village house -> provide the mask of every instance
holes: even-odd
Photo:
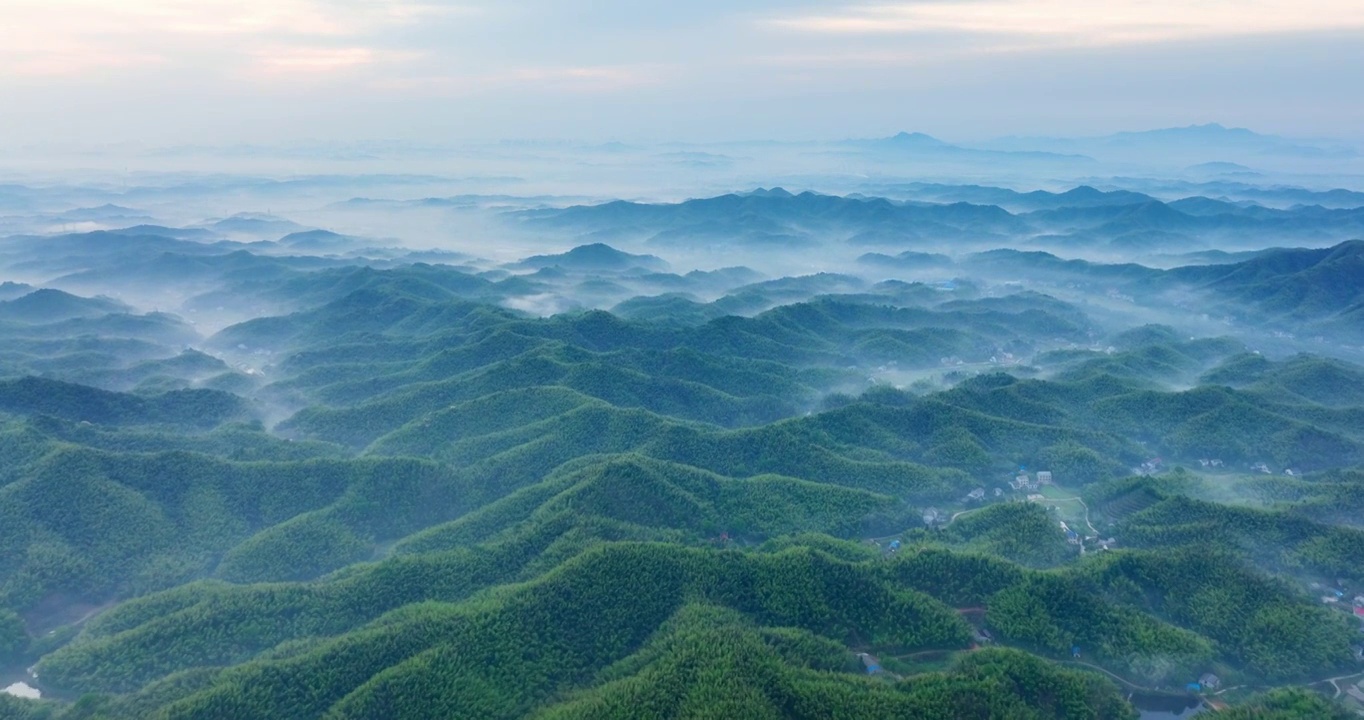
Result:
[[[979,488],[970,492],[966,497],[966,501],[971,502],[976,502],[984,500],[986,492],[984,488]]]
[[[873,675],[881,672],[881,667],[879,663],[879,659],[867,653],[860,653],[858,656],[861,661],[864,668],[869,675]]]
[[[1204,690],[1216,690],[1220,685],[1221,681],[1219,677],[1212,673],[1205,673],[1199,678],[1199,683]]]
[[[1049,485],[1053,483],[1053,477],[1051,471],[1040,471],[1036,473],[1036,478],[1038,483],[1044,485]]]

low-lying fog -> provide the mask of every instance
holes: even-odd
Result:
[[[202,339],[243,320],[304,310],[332,296],[300,296],[288,287],[306,274],[364,267],[384,270],[425,262],[489,282],[485,300],[535,315],[641,305],[642,299],[671,297],[702,307],[698,316],[747,315],[821,295],[885,294],[887,303],[920,306],[1037,292],[1078,308],[1095,324],[1094,338],[1140,324],[1166,324],[1191,337],[1229,336],[1276,357],[1302,350],[1358,358],[1357,320],[1333,317],[1327,297],[1298,308],[1280,297],[1290,290],[1245,288],[1207,268],[1238,267],[1271,248],[1326,248],[1364,235],[1364,176],[1354,155],[1287,150],[1282,140],[1259,136],[1271,151],[1218,142],[1218,128],[1186,129],[1209,139],[1201,156],[1187,144],[1148,163],[1090,142],[1094,154],[970,148],[908,134],[886,139],[797,144],[740,143],[710,146],[538,143],[415,149],[393,144],[350,156],[309,148],[278,155],[261,148],[175,150],[140,156],[122,170],[108,169],[115,156],[90,156],[86,169],[35,175],[13,169],[0,199],[0,271],[6,281],[127,303],[126,313],[171,313]],[[938,295],[898,300],[888,282],[935,286]],[[222,160],[218,174],[179,172],[210,157]],[[754,284],[807,275],[816,279],[790,287]],[[582,246],[614,256],[564,255]]]

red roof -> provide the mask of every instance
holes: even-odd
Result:
[[[1354,607],[1354,614],[1361,617],[1364,617],[1364,607]]]

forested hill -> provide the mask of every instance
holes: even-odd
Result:
[[[830,298],[692,326],[591,313],[538,320],[437,292],[420,297],[397,286],[224,330],[208,346],[270,350],[278,359],[261,379],[235,389],[128,393],[33,377],[0,382],[5,467],[0,502],[6,665],[32,668],[49,701],[2,706],[26,717],[638,717],[640,709],[726,708],[743,716],[1131,717],[1128,688],[1179,688],[1210,670],[1251,688],[1356,673],[1354,620],[1320,605],[1284,577],[1363,583],[1364,531],[1311,520],[1319,497],[1360,497],[1354,475],[1311,474],[1361,462],[1360,399],[1326,389],[1364,374],[1350,364],[1302,356],[1278,364],[1229,341],[1188,341],[1156,326],[1113,336],[1118,352],[1058,349],[1039,354],[1031,376],[988,372],[947,387],[901,390],[845,366],[910,354],[926,342],[949,343],[925,356],[1008,343],[1021,349],[1093,330],[1083,313],[1042,298],[919,307]],[[1215,456],[1227,475],[1177,475],[1133,506],[1137,485],[1114,485],[1155,454],[1193,467]],[[1010,484],[1022,465],[1054,476],[1041,504]],[[1243,486],[1248,466],[1292,467],[1302,478]],[[169,366],[198,379],[225,370],[193,355]],[[269,433],[258,420],[281,404],[301,407]],[[856,653],[875,654],[884,669],[868,678]],[[353,332],[337,334],[359,305],[371,309]],[[1082,554],[1060,523],[1087,535]],[[982,630],[1003,648],[979,650]],[[1087,664],[1062,665],[1078,646]]]
[[[876,257],[848,237],[848,262],[788,277],[728,261],[692,271],[665,248],[738,222],[764,243],[798,225],[819,238],[848,223],[876,232],[938,224],[959,234],[1154,227],[1191,217],[1349,225],[1350,214],[1159,201],[1141,192],[1012,193],[986,188],[952,191],[1009,203],[1011,209],[922,199],[947,188],[914,186],[918,198],[898,201],[767,191],[666,205],[631,203],[513,211],[503,221],[584,236],[510,262],[373,247],[367,239],[248,215],[193,229],[152,227],[0,241],[0,268],[34,282],[0,285],[0,686],[41,692],[37,700],[0,693],[0,718],[131,720],[145,718],[1137,718],[1154,708],[1229,704],[1228,717],[1349,718],[1350,687],[1364,678],[1364,371],[1348,338],[1315,338],[1329,327],[1351,328],[1356,242],[1318,250],[1273,250],[1171,269],[966,244],[948,256],[906,242]],[[663,236],[622,250],[595,241],[609,227]]]

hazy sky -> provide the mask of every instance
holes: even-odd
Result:
[[[959,141],[1008,134],[1087,134],[1214,121],[1292,135],[1359,138],[1364,127],[1364,3],[1359,0],[931,0],[868,2],[785,0],[0,0],[0,144],[62,142],[215,143],[301,140],[516,138],[647,139],[829,138],[884,135],[908,128]]]

